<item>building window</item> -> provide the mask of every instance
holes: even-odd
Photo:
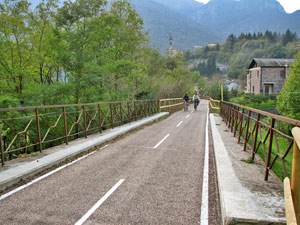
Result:
[[[283,70],[280,71],[280,76],[281,78],[285,78],[285,71]]]
[[[257,71],[257,78],[259,78],[259,71]]]
[[[252,88],[252,92],[254,93],[254,85]]]

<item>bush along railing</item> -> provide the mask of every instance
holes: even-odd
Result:
[[[88,135],[96,133],[102,133],[103,130],[116,127],[124,124],[133,121],[146,117],[159,112],[161,101],[157,100],[146,100],[142,101],[130,101],[108,102],[82,104],[46,106],[0,109],[0,139],[1,161],[3,167],[5,161],[39,151],[51,147],[65,143],[66,145],[72,140],[82,137],[87,138]]]
[[[247,145],[251,147],[252,151],[252,160],[254,160],[257,153],[265,162],[265,173],[264,180],[268,180],[270,170],[274,171],[277,176],[282,180],[286,177],[290,177],[292,165],[293,155],[292,157],[294,139],[290,131],[294,126],[300,126],[300,121],[284,117],[248,107],[228,102],[222,101],[221,104],[221,115],[230,129],[238,139],[238,143],[240,143],[242,137],[244,140],[244,152],[247,148]]]

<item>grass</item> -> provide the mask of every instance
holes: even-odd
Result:
[[[276,101],[274,100],[269,99],[268,101],[254,102],[249,102],[246,104],[242,102],[237,98],[233,98],[229,100],[231,101],[229,102],[232,102],[238,104],[244,105],[249,107],[261,110],[277,109],[276,108]]]
[[[278,134],[273,133],[273,137],[272,148],[271,152],[270,165],[272,162],[277,155],[276,138],[277,140],[279,150],[279,154],[284,155],[291,141],[290,141],[283,137]],[[285,175],[282,161],[280,157],[278,157],[275,162],[272,168],[272,171],[276,174],[279,179],[283,181],[285,177]],[[265,161],[267,160],[268,148],[269,148],[270,136],[269,136],[267,140],[265,142],[265,152],[262,144],[261,144],[257,151],[257,154]],[[286,167],[287,175],[289,178],[291,176],[292,162],[292,155],[293,149],[291,149],[288,155],[285,157],[284,162]],[[258,144],[265,139],[266,136],[268,131],[268,128],[264,128],[262,127],[258,132],[257,140],[255,148],[257,148]],[[251,134],[248,141],[249,146],[253,146],[253,139]],[[256,122],[252,121],[251,124],[251,131],[249,126],[249,132],[251,132]],[[242,136],[245,140],[245,132],[243,132]],[[250,160],[246,160],[244,161],[251,164]],[[254,132],[253,137],[255,134]]]
[[[250,157],[247,159],[241,159],[241,161],[249,164],[253,164],[254,162],[254,160]]]

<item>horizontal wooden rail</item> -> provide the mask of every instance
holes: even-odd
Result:
[[[160,99],[159,102],[159,110],[162,111],[174,112],[182,109],[184,103],[182,98],[168,98],[166,99]]]
[[[165,99],[160,99],[161,102],[166,101],[172,101],[177,100],[175,101],[180,100],[182,101],[184,99],[180,98],[169,98]]]
[[[249,107],[233,103],[224,101],[222,101],[223,104],[227,104],[233,106],[231,107],[240,108],[246,110],[248,110],[252,112],[254,112],[267,117],[274,118],[276,120],[284,122],[291,124],[295,126],[300,126],[300,121],[298,120],[293,119],[289,118],[274,114],[264,111]]]
[[[163,106],[159,107],[162,109],[171,107],[180,106],[178,105],[183,105],[183,103],[179,103],[175,104]]]
[[[300,149],[300,127],[296,127],[292,129],[292,133],[295,141],[294,142],[293,161],[292,171],[291,180],[291,189],[293,201],[295,211],[296,221],[297,219],[299,225],[300,221]]]
[[[133,101],[113,101],[111,102],[102,102],[90,103],[74,104],[58,105],[54,105],[36,106],[21,107],[13,108],[0,108],[0,112],[1,112],[20,111],[38,109],[49,109],[67,107],[77,107],[90,106],[94,106],[99,104],[101,105],[110,104],[125,103],[129,102],[133,102]],[[134,100],[135,103],[136,102],[143,102],[154,101],[158,101],[155,99],[152,99],[148,100]]]
[[[285,205],[286,221],[287,225],[297,225],[297,222],[295,209],[294,205],[293,200],[291,189],[290,179],[287,176],[284,180],[284,191],[285,201]]]
[[[222,101],[211,99],[213,98],[209,98],[209,104],[210,112],[215,112],[220,110],[220,102]],[[216,104],[215,103],[217,103],[218,107],[217,107],[213,106]]]

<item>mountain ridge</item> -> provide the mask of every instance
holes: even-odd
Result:
[[[206,4],[200,5],[194,13],[190,13],[182,8],[177,11],[196,21],[201,24],[211,28],[212,30],[221,34],[224,39],[231,33],[238,35],[243,32],[245,33],[264,32],[267,30],[284,33],[288,29],[300,33],[300,25],[298,22],[300,18],[300,9],[293,13],[286,13],[281,4],[275,0],[212,0]],[[170,4],[176,4],[177,0],[162,0],[165,5]],[[173,6],[168,6],[173,9],[177,8]],[[184,2],[187,0],[182,0],[180,1]]]
[[[222,38],[204,26],[189,18],[155,1],[147,0],[130,0],[134,7],[144,20],[144,29],[149,32],[149,34],[151,41],[151,46],[158,48],[163,52],[166,50],[169,45],[169,37],[171,33],[173,37],[173,47],[182,50],[192,49],[197,45],[206,45],[210,43],[219,41]]]
[[[128,0],[144,20],[144,31],[149,33],[150,41],[150,46],[159,49],[163,54],[169,45],[169,37],[171,33],[173,37],[173,47],[182,50],[192,49],[195,46],[203,46],[211,43],[222,42],[232,33],[238,35],[241,33],[253,33],[269,31],[281,33],[285,33],[287,29],[300,34],[300,9],[292,13],[286,13],[281,4],[275,0],[212,0],[206,4],[201,3],[194,0]],[[29,0],[34,6],[42,0]]]

